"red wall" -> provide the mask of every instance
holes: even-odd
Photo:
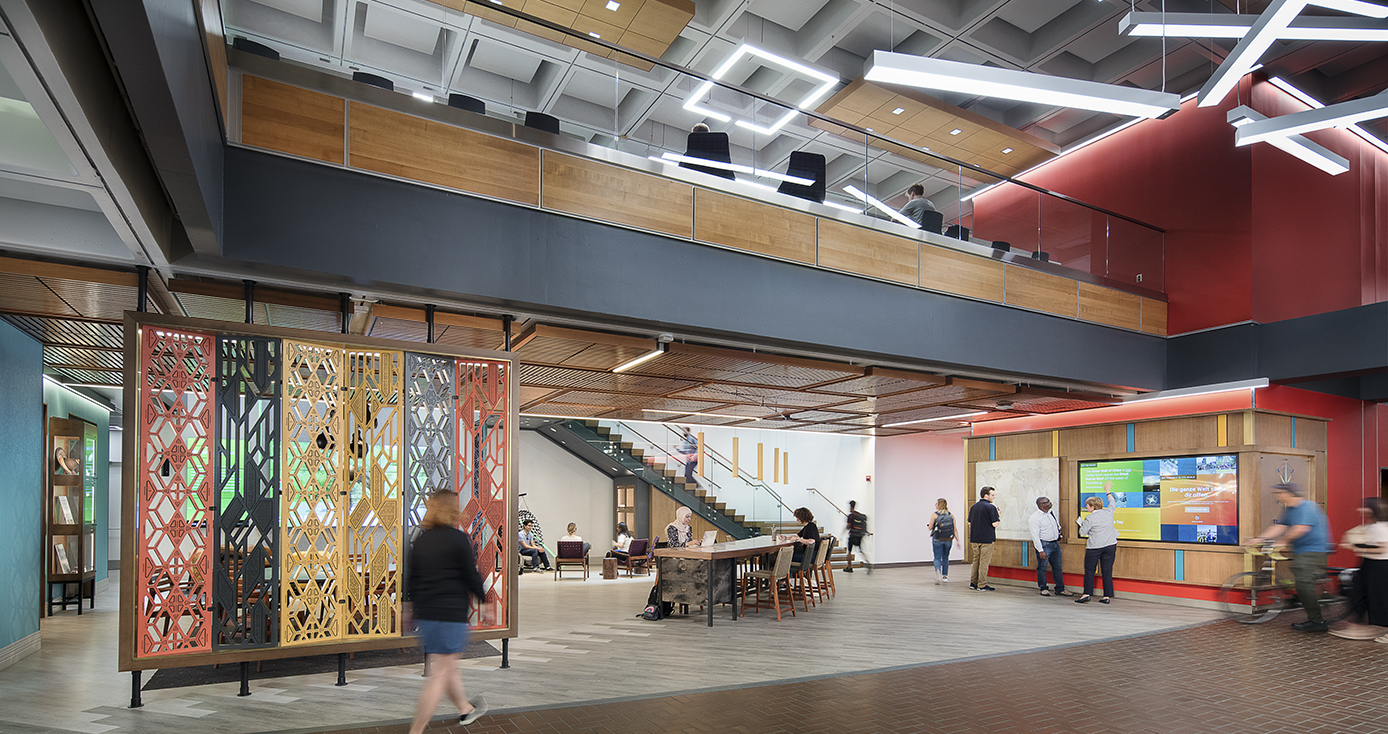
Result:
[[[1238,148],[1225,114],[1242,101],[1270,117],[1307,108],[1273,85],[1245,80],[1220,106],[1199,109],[1191,99],[1170,119],[1145,121],[1056,160],[1023,177],[1027,181],[1166,229],[1164,286],[1169,299],[1168,330],[1172,334],[1251,320],[1266,322],[1347,308],[1388,299],[1388,216],[1380,211],[1388,197],[1388,155],[1345,131],[1314,132],[1310,138],[1350,160],[1351,171],[1333,177],[1265,143]],[[975,230],[990,239],[1009,239],[989,234],[989,221],[1008,216],[1024,197],[1005,185],[975,198]],[[1089,271],[1104,275],[1102,258],[1095,257]],[[1144,254],[1110,252],[1109,260]]]

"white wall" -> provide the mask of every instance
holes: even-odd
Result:
[[[937,499],[944,498],[955,516],[957,528],[962,529],[969,504],[965,495],[966,459],[964,436],[919,434],[876,439],[876,516],[872,527],[874,544],[867,547],[868,554],[874,563],[931,562],[933,554],[926,527]],[[956,546],[951,554],[951,562],[964,558],[962,548]]]
[[[120,561],[122,503],[121,494],[124,432],[113,426],[109,433],[109,470],[108,474],[109,518],[108,531],[109,539],[108,561],[114,563]]]
[[[534,431],[519,431],[518,458],[519,491],[527,494],[520,502],[536,515],[544,533],[546,547],[555,552],[569,522],[578,523],[579,535],[592,545],[589,557],[600,558],[610,549],[615,527],[615,492],[612,478],[600,472]]]

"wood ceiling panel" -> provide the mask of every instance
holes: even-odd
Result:
[[[699,385],[700,383],[693,381],[624,373],[598,372],[591,372],[592,378],[584,384],[589,389],[613,392],[634,393],[646,395],[664,395]]]
[[[723,348],[684,344],[671,344],[667,354],[634,368],[633,372],[652,375],[674,377],[703,381],[722,381],[783,388],[799,388],[863,374],[864,369],[850,365]]]
[[[136,310],[138,306],[138,287],[105,283],[97,283],[57,278],[40,278],[41,282],[55,293],[82,316],[89,318],[119,320],[126,310]]]
[[[51,371],[65,382],[116,386],[121,386],[123,382],[123,376],[121,372],[87,370],[64,368],[55,368]]]
[[[481,329],[455,325],[451,325],[440,327],[436,320],[436,336],[435,343],[447,345],[500,351],[504,346],[504,333],[486,329]]]
[[[569,391],[546,402],[552,403],[607,406],[611,408],[640,408],[661,411],[686,411],[691,413],[711,410],[719,405],[717,402],[666,398],[643,395],[634,395],[622,393],[587,391]]]
[[[531,404],[544,399],[561,391],[552,388],[521,386],[519,392],[519,402],[521,406],[527,406]]]
[[[0,275],[0,311],[12,311],[47,314],[62,316],[79,316],[79,313],[45,285],[39,278],[28,275],[5,273]]]
[[[968,400],[996,395],[1008,395],[1016,392],[1016,386],[996,383],[951,378],[947,384],[879,398],[875,401],[864,400],[836,406],[835,410],[841,410],[865,413],[878,412],[892,412],[952,403],[964,402]]]
[[[332,332],[341,333],[342,315],[337,311],[328,311],[275,304],[264,304],[267,315],[266,324],[278,327]]]
[[[174,295],[189,317],[240,323],[244,323],[245,311],[245,301],[221,297],[175,291]],[[264,324],[268,319],[265,302],[256,302],[253,307],[253,318],[255,323]]]
[[[791,419],[799,422],[838,421],[846,421],[860,416],[856,414],[827,411],[818,411],[813,410],[796,412],[790,415]]]
[[[113,370],[120,371],[123,367],[123,354],[119,352],[68,347],[46,346],[43,349],[43,360],[45,365],[66,365],[72,367],[84,367],[99,370]]]
[[[522,363],[519,367],[519,379],[522,385],[546,386],[560,388],[580,388],[585,387],[600,379],[603,373],[559,367]]]
[[[823,433],[842,433],[846,427],[842,424],[832,423],[813,423],[798,425],[789,430],[800,432]]]
[[[122,324],[19,315],[7,315],[3,318],[39,342],[45,344],[61,344],[100,347],[124,351]]]
[[[605,416],[617,419],[640,420],[660,420],[664,422],[676,424],[722,425],[737,424],[739,428],[747,419],[734,417],[693,414],[678,416],[664,415],[637,410],[626,411],[620,410]]]
[[[522,0],[514,5],[526,14],[584,33],[598,32],[602,39],[635,49],[656,57],[662,56],[695,15],[695,4],[690,0],[622,0],[615,11],[608,8],[607,0]],[[529,21],[520,20],[477,2],[462,2],[458,0],[428,0],[433,3],[471,14],[551,40],[575,47],[605,58],[616,58],[626,64],[648,70],[652,64],[607,49],[598,45],[563,35]],[[634,33],[650,41],[646,48],[619,41]]]
[[[610,334],[542,325],[537,325],[521,337],[513,350],[522,362],[609,370],[655,349],[658,343],[653,339]]]
[[[757,420],[737,424],[737,428],[755,429],[760,430],[782,430],[800,428],[806,428],[816,424],[803,423],[776,418],[772,419]],[[766,458],[770,460],[769,454]]]
[[[544,402],[527,408],[525,412],[532,415],[549,415],[565,417],[588,418],[599,418],[614,410],[609,406],[573,405],[559,404]]]
[[[368,335],[373,337],[416,342],[425,342],[427,337],[427,324],[415,321],[378,316],[373,319]]]
[[[952,403],[957,406],[986,410],[1001,410],[1010,411],[1013,416],[1019,413],[1037,413],[1044,414],[1099,407],[1121,403],[1119,398],[1089,393],[1056,391],[1033,388],[1021,388],[1015,394],[987,396]]]
[[[816,386],[813,391],[851,396],[878,397],[946,383],[947,377],[876,367],[870,367],[864,376]]]
[[[818,408],[844,401],[843,397],[745,385],[709,384],[676,393],[673,397],[786,408]]]
[[[873,427],[840,431],[839,433],[845,435],[858,435],[863,436],[886,437],[912,434],[919,432],[901,429]]]
[[[871,129],[878,135],[929,148],[930,152],[977,164],[997,173],[1015,175],[1057,155],[1059,149],[1042,139],[909,88],[878,84],[859,78],[820,105],[817,112]],[[892,152],[938,167],[949,165],[914,150],[889,146]],[[836,127],[811,118],[809,124],[836,134],[841,131]],[[900,115],[892,113],[897,107],[905,110]],[[949,134],[954,128],[962,131],[956,135]]]

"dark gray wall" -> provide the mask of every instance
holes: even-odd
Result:
[[[101,0],[89,3],[130,102],[152,160],[177,211],[192,248],[201,253],[216,254],[223,227],[223,134],[196,13],[196,3],[173,0]]]
[[[231,147],[226,152],[226,221],[223,256],[268,269],[330,274],[355,283],[408,288],[545,314],[568,315],[774,344],[816,346],[839,352],[1100,384],[1160,389],[1164,382],[1165,344],[1162,338],[889,284],[731,251]]]

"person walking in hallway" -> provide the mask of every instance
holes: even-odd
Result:
[[[1068,596],[1072,594],[1064,588],[1063,571],[1061,552],[1061,527],[1057,517],[1052,513],[1052,501],[1046,497],[1039,497],[1036,501],[1037,509],[1029,518],[1030,534],[1037,556],[1037,581],[1041,596],[1052,596],[1047,584],[1047,566],[1049,565],[1057,596]]]
[[[969,527],[969,550],[972,564],[971,571],[970,588],[977,591],[994,591],[995,588],[987,584],[987,577],[996,539],[996,529],[1000,522],[999,511],[992,501],[996,490],[990,486],[984,486],[979,493],[979,500],[970,508],[968,517]]]
[[[930,522],[929,529],[932,541],[933,559],[935,569],[936,585],[948,582],[949,558],[953,546],[958,543],[955,520],[948,508],[947,500],[943,498],[938,498],[935,511]]]
[[[872,573],[872,567],[862,547],[862,542],[867,533],[867,515],[856,510],[856,501],[850,500],[848,504],[849,510],[846,521],[846,527],[848,536],[846,557],[848,561],[845,572],[853,572],[852,562],[853,550],[856,546],[863,559],[863,564],[868,574]]]
[[[1307,614],[1307,620],[1291,624],[1294,629],[1309,632],[1326,632],[1329,628],[1323,618],[1316,590],[1316,581],[1324,575],[1329,552],[1333,549],[1328,521],[1318,504],[1306,499],[1304,490],[1295,483],[1282,483],[1272,486],[1273,496],[1284,508],[1280,516],[1259,536],[1247,541],[1247,545],[1277,541],[1288,546],[1292,557],[1290,564],[1298,597]]]
[[[487,712],[487,702],[479,697],[468,702],[457,661],[468,645],[469,627],[467,621],[470,596],[485,602],[486,592],[480,576],[471,538],[457,527],[460,515],[458,495],[450,490],[440,490],[429,497],[422,523],[423,529],[410,548],[406,583],[407,599],[404,611],[405,628],[412,622],[427,656],[427,678],[418,700],[410,734],[421,734],[430,721],[442,696],[446,693],[457,708],[462,725],[471,724]]]

